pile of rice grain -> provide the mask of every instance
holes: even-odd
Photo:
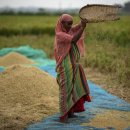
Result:
[[[0,57],[0,66],[5,66],[6,67],[16,64],[33,64],[34,62],[26,57],[26,56],[20,54],[16,52],[12,52],[2,57]]]
[[[0,129],[4,129],[9,130],[7,129],[19,130],[24,128],[27,124],[27,123],[31,123],[32,121],[36,121],[41,120],[41,119],[57,112],[58,112],[58,87],[56,81],[52,76],[45,72],[35,67],[27,67],[20,65],[16,65],[9,67],[4,71],[0,73]]]
[[[102,113],[98,113],[95,117],[85,123],[81,124],[84,126],[92,126],[97,128],[101,128],[101,129],[103,128],[107,130],[110,130],[112,128],[113,130],[113,128],[117,130],[128,130],[130,127],[129,128],[130,124],[130,112],[126,111],[112,110],[102,110]]]

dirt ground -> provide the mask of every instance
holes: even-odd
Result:
[[[124,87],[122,86],[118,83],[117,82],[114,78],[112,79],[109,74],[103,74],[98,71],[99,70],[88,68],[83,69],[85,70],[85,72],[87,79],[97,84],[97,85],[101,85],[99,86],[105,89],[105,90],[114,95],[117,96],[126,101],[129,103],[130,103],[130,88]]]

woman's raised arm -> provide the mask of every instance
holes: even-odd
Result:
[[[79,30],[75,33],[72,39],[72,42],[76,43],[80,38],[86,26],[86,20],[81,20],[80,25],[81,25]]]

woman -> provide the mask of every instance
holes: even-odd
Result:
[[[75,117],[74,113],[76,112],[80,112],[85,111],[84,106],[85,101],[86,101],[90,102],[91,100],[89,96],[89,89],[88,85],[82,66],[78,63],[79,59],[84,53],[83,32],[86,26],[86,22],[85,20],[81,20],[81,22],[77,25],[73,27],[72,28],[73,20],[72,16],[71,16],[67,14],[63,14],[59,19],[57,25],[55,29],[55,38],[54,49],[56,62],[57,66],[56,67],[57,77],[57,81],[59,86],[59,90],[60,94],[59,93],[60,107],[60,115],[61,113],[60,120],[62,122],[66,122],[68,118]]]

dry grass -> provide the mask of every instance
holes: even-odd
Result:
[[[87,77],[87,79],[88,79],[92,81],[107,91],[112,94],[117,96],[126,101],[129,103],[130,103],[130,88],[128,87],[124,87],[119,83],[116,81],[116,77],[110,77],[112,76],[108,73],[109,74],[105,73],[106,74],[99,72],[99,70],[97,69],[87,68],[85,69],[85,73]]]

